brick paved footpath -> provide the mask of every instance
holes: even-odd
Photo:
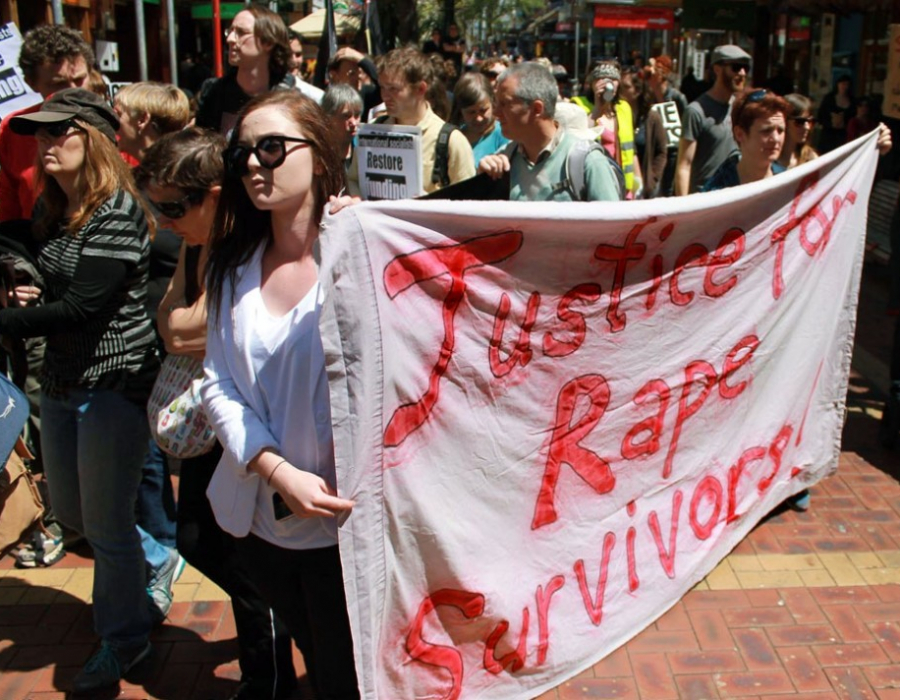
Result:
[[[900,465],[900,449],[892,454],[877,447],[877,428],[889,350],[888,323],[884,316],[885,270],[866,265],[848,413],[839,471],[813,488],[812,510],[805,514],[778,510],[759,525],[716,569],[652,626],[588,671],[542,695],[540,699],[613,698],[649,700],[699,700],[721,698],[752,700],[900,700]],[[65,688],[96,645],[90,618],[91,561],[81,549],[50,569],[19,571],[8,558],[0,562],[0,700],[47,700],[65,697]],[[156,654],[122,685],[120,698],[203,699],[228,698],[238,679],[234,621],[224,593],[189,567],[176,585],[176,600],[169,621],[152,636]],[[297,698],[311,697],[307,686],[300,688]]]

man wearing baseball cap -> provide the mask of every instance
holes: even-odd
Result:
[[[715,48],[711,58],[715,81],[712,87],[689,105],[684,115],[675,176],[675,195],[683,195],[699,191],[705,182],[725,160],[738,150],[732,134],[730,113],[732,97],[744,89],[750,68],[751,56],[737,45],[723,45]]]

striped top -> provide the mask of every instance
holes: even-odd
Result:
[[[38,264],[45,277],[47,302],[62,299],[71,284],[80,260],[88,257],[121,260],[127,265],[125,281],[111,295],[100,310],[77,329],[49,335],[42,377],[42,389],[52,396],[61,396],[70,388],[94,388],[120,391],[135,402],[142,403],[148,399],[159,365],[153,329],[145,308],[148,283],[150,241],[148,227],[143,210],[131,195],[120,189],[100,206],[88,222],[74,236],[62,228],[42,244]]]

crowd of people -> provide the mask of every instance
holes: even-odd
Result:
[[[39,26],[25,35],[19,65],[43,103],[11,115],[0,126],[0,240],[20,240],[36,272],[16,287],[20,307],[0,310],[0,335],[30,339],[31,367],[32,439],[49,488],[47,524],[15,553],[20,566],[50,566],[65,554],[61,525],[85,538],[94,552],[93,624],[102,644],[72,682],[76,693],[110,687],[150,653],[149,633],[170,612],[173,585],[188,561],[228,593],[235,612],[242,678],[233,698],[286,698],[296,686],[290,642],[298,644],[318,698],[359,697],[335,525],[355,504],[337,494],[327,380],[317,321],[322,301],[314,252],[323,212],[353,205],[360,188],[356,131],[364,121],[420,128],[423,189],[431,193],[477,176],[505,183],[493,196],[528,201],[606,201],[680,195],[755,182],[816,158],[810,137],[816,118],[808,97],[749,88],[750,56],[738,46],[719,46],[712,53],[713,83],[692,102],[674,86],[672,58],[662,54],[640,67],[602,59],[589,67],[578,95],[568,96],[568,76],[547,61],[513,61],[497,56],[470,66],[457,28],[434,33],[424,51],[405,46],[376,59],[343,47],[329,61],[327,90],[312,87],[299,73],[300,44],[276,13],[252,4],[236,14],[226,33],[229,74],[198,83],[195,95],[163,83],[133,83],[109,99],[103,79],[92,79],[94,53],[77,31],[61,26]],[[181,461],[176,508],[167,457],[151,437],[145,407],[165,355],[204,359],[203,406],[218,440],[207,453]],[[880,127],[879,150],[891,148],[890,132],[873,119],[871,102],[853,102],[844,80],[819,109],[823,148]],[[682,131],[669,129],[674,112]]]

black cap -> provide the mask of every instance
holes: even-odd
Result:
[[[97,94],[81,88],[68,88],[56,92],[44,102],[38,112],[14,117],[10,120],[9,125],[13,132],[22,135],[34,135],[38,129],[45,125],[67,121],[74,117],[96,128],[116,144],[116,133],[120,125],[118,117],[106,100]]]

